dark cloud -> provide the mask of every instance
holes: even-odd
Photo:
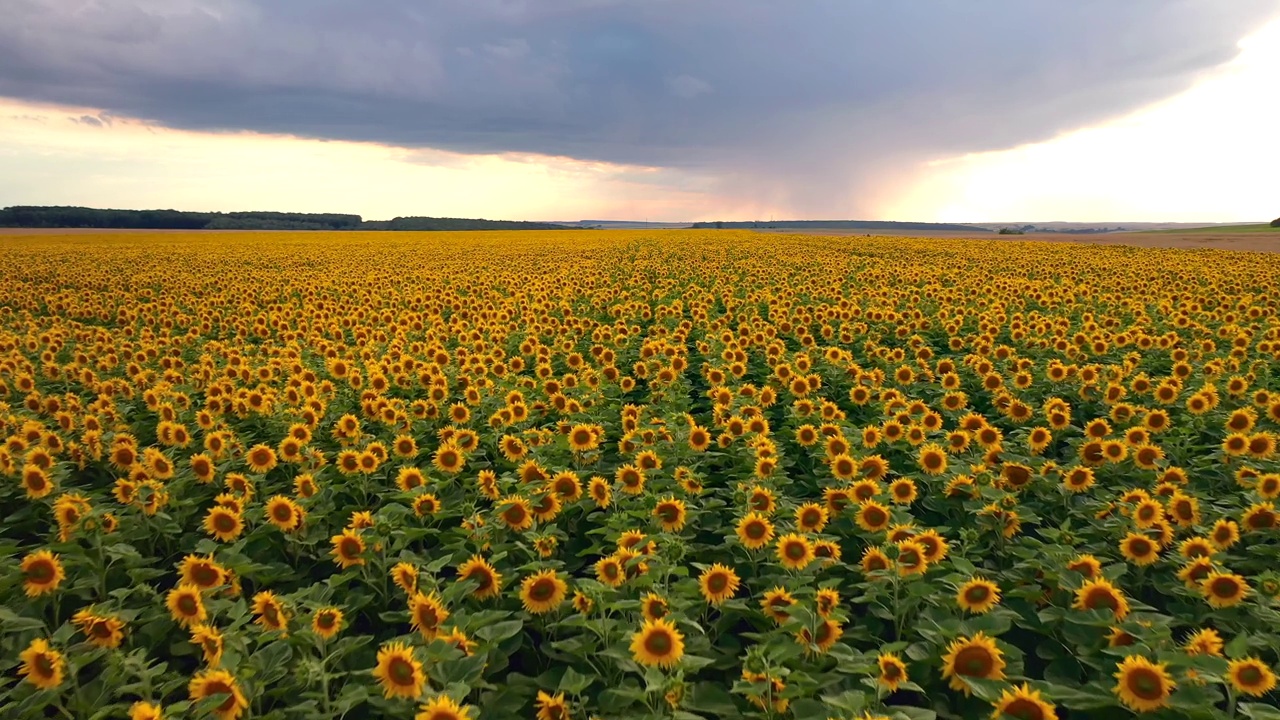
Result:
[[[726,187],[811,214],[846,215],[866,206],[878,185],[925,157],[1015,146],[1117,115],[1185,88],[1198,73],[1231,59],[1238,40],[1280,10],[1278,0],[949,0],[897,2],[878,0],[635,0],[87,0],[9,0],[0,30],[0,95],[94,107],[181,128],[212,130],[246,129],[479,153],[515,151],[676,168],[717,178]]]

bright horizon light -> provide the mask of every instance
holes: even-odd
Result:
[[[1207,73],[1186,92],[1107,123],[1070,132],[1050,140],[1006,150],[936,160],[921,171],[921,180],[885,209],[891,215],[941,222],[1051,221],[1085,222],[1134,221],[1169,222],[1268,222],[1280,213],[1280,133],[1275,130],[1280,111],[1280,97],[1275,90],[1276,78],[1280,78],[1280,23],[1277,19],[1240,42],[1241,52],[1234,60]]]

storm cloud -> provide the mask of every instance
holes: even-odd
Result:
[[[477,153],[534,153],[674,169],[814,215],[853,215],[881,183],[929,158],[1017,146],[1122,114],[1186,88],[1199,74],[1234,57],[1238,40],[1280,11],[1278,0],[1072,0],[1066,3],[1019,0],[800,0],[786,3],[769,0],[359,0],[8,0],[0,32],[0,96],[89,107],[178,128],[209,131],[245,130]]]

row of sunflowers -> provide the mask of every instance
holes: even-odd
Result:
[[[896,718],[1278,718],[1275,667],[1280,658],[1280,376],[1280,256],[967,240],[759,235],[728,231],[391,234],[321,233],[49,235],[5,238],[0,263],[0,716],[7,718],[537,718]]]

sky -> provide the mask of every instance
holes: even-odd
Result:
[[[939,221],[1222,222],[1268,220],[1280,213],[1280,134],[1270,130],[1280,112],[1280,0],[1072,0],[941,0],[886,3],[878,0],[170,0],[6,0],[0,31],[0,204],[71,204],[101,207],[352,212],[373,220],[408,215],[554,220],[873,219]]]

